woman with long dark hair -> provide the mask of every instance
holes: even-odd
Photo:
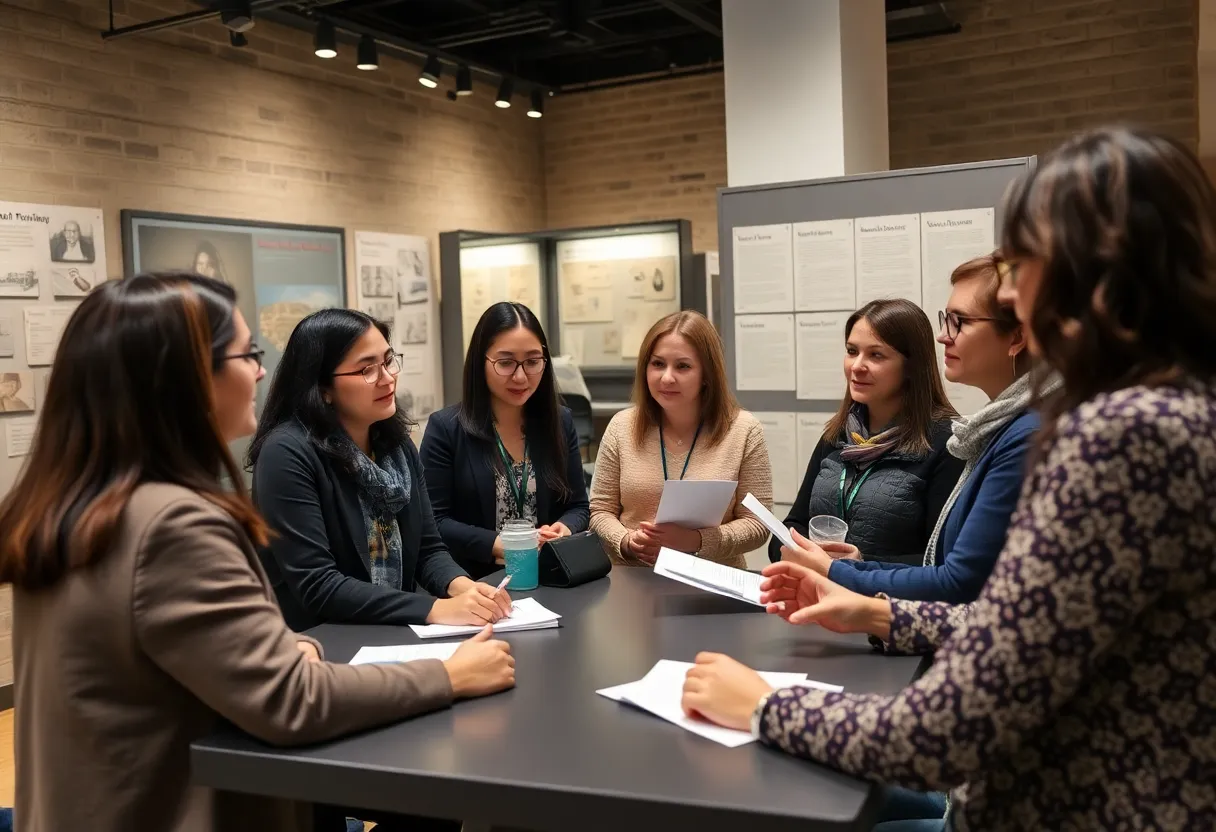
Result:
[[[538,319],[526,305],[502,301],[486,309],[473,332],[464,365],[462,401],[430,415],[421,448],[426,480],[441,536],[458,563],[476,579],[498,569],[504,558],[499,532],[508,520],[524,520],[537,524],[542,542],[586,530],[589,513],[577,436],[569,408],[561,407],[545,334]]]
[[[488,641],[489,631],[460,647],[451,660],[358,666],[323,663],[318,643],[286,627],[254,549],[268,540],[268,530],[244,492],[227,443],[253,433],[255,388],[262,376],[261,357],[230,286],[195,274],[170,272],[103,283],[81,302],[64,329],[28,463],[0,507],[0,580],[14,584],[17,794],[16,819],[21,829],[126,832],[133,828],[168,830],[294,829],[303,815],[272,799],[211,792],[189,782],[189,747],[227,720],[263,741],[279,745],[315,743],[444,706],[457,697],[484,695],[514,684],[513,661],[505,644]]]
[[[791,562],[770,565],[763,600],[793,623],[818,622],[834,631],[871,633],[891,651],[936,654],[928,673],[895,696],[789,689],[772,692],[754,672],[723,656],[703,654],[686,681],[683,706],[721,724],[750,729],[765,743],[856,775],[918,789],[954,789],[946,829],[1216,829],[1216,724],[1212,686],[1216,673],[1216,330],[1216,192],[1196,157],[1180,141],[1147,132],[1108,127],[1069,140],[1020,179],[1005,201],[1003,239],[1005,289],[1027,331],[1030,350],[1060,374],[1063,389],[1045,402],[1038,454],[997,566],[976,602],[965,606],[861,596]]]
[[[298,631],[326,622],[390,624],[478,624],[495,622],[510,610],[507,593],[473,581],[452,559],[438,533],[407,414],[397,408],[395,392],[401,361],[389,345],[388,326],[359,311],[332,307],[307,316],[293,330],[275,374],[258,430],[249,450],[254,499],[275,534],[263,551],[263,560],[288,623]]]
[[[851,315],[845,325],[843,365],[845,392],[838,410],[828,424],[809,461],[799,492],[785,520],[785,526],[807,536],[810,519],[819,515],[834,516],[848,523],[847,543],[861,551],[868,561],[920,565],[926,546],[961,473],[964,463],[947,452],[952,419],[958,415],[947,399],[938,367],[932,327],[925,312],[906,299],[883,299],[870,302]],[[768,547],[771,561],[781,559],[781,542],[774,538]]]

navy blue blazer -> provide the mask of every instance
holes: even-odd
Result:
[[[493,546],[498,533],[496,526],[496,489],[494,472],[495,446],[467,433],[460,424],[458,403],[433,413],[429,417],[420,452],[431,503],[441,537],[454,558],[475,580],[500,568],[494,561]],[[562,423],[568,451],[566,476],[571,492],[565,499],[558,498],[539,476],[536,483],[537,523],[542,526],[561,521],[573,534],[586,530],[589,524],[589,506],[577,436],[570,410],[562,407]]]
[[[993,438],[976,463],[943,525],[935,550],[935,565],[930,567],[866,561],[836,560],[828,570],[831,580],[856,592],[872,595],[882,592],[899,599],[961,604],[974,602],[990,575],[1004,546],[1009,525],[1019,499],[1027,469],[1027,458],[1041,423],[1036,411],[1027,411],[1015,419]]]

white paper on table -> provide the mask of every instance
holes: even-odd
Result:
[[[732,229],[733,243],[733,263],[734,307],[736,314],[772,312],[791,312],[794,308],[792,236],[790,223],[764,226],[740,227]]]
[[[762,606],[759,601],[762,576],[758,574],[720,564],[670,549],[662,546],[654,567],[655,573],[708,592]]]
[[[667,480],[664,486],[654,523],[670,523],[691,529],[714,528],[721,525],[724,517],[732,502],[738,481],[712,480]]]
[[[797,223],[793,226],[794,285],[796,311],[852,311],[857,307],[856,298],[854,223],[852,219]]]
[[[799,488],[801,472],[798,461],[796,431],[796,414],[792,412],[761,412],[753,411],[753,415],[761,424],[764,431],[764,438],[769,457],[772,479],[772,493],[774,502],[788,503],[793,501]]]
[[[792,549],[797,549],[790,532],[775,515],[771,512],[749,492],[742,501],[742,505],[756,516],[782,544]]]
[[[855,227],[857,302],[859,306],[880,298],[905,298],[919,305],[921,301],[920,219],[918,214],[906,214],[855,219]]]
[[[425,659],[448,660],[460,646],[460,642],[440,644],[423,644],[376,646],[363,646],[350,661],[351,665],[370,664],[401,663]]]
[[[721,727],[700,719],[689,717],[682,711],[681,702],[685,677],[694,664],[669,660],[660,660],[640,681],[604,689],[596,692],[611,699],[633,705],[693,733],[729,747],[739,747],[755,740],[749,732]],[[806,683],[805,673],[760,672],[760,676],[776,689]]]
[[[792,391],[796,389],[794,315],[790,314],[736,316],[735,323],[736,389],[743,391],[771,390],[776,391]]]
[[[843,362],[845,352],[845,342],[844,329],[851,312],[829,312],[825,313],[801,313],[796,316],[796,357],[797,365],[796,398],[801,399],[824,400],[839,400],[845,389]]]
[[[512,610],[510,614],[493,625],[493,632],[504,633],[555,628],[559,626],[559,620],[561,616],[547,609],[533,598],[521,598],[513,601]],[[484,627],[477,625],[449,625],[441,624],[419,625],[409,625],[414,633],[421,638],[436,638],[463,637],[479,633]]]

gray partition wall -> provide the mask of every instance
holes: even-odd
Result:
[[[724,343],[729,381],[737,389],[735,348],[734,265],[732,228],[965,209],[996,208],[995,225],[998,236],[1003,218],[1000,207],[1004,193],[1011,182],[1035,163],[1033,157],[875,173],[810,181],[721,189],[718,196],[721,306],[715,311]],[[738,397],[743,407],[753,411],[835,411],[840,401],[797,399],[795,391],[739,391]]]

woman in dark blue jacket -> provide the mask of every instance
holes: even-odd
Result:
[[[990,255],[962,263],[952,274],[953,289],[946,311],[939,313],[941,328],[938,340],[945,348],[945,376],[950,381],[979,388],[989,396],[991,402],[969,418],[957,420],[946,448],[966,465],[921,556],[921,566],[860,560],[868,554],[849,547],[804,545],[792,557],[853,591],[870,595],[881,592],[899,599],[964,603],[975,600],[988,577],[1003,546],[1010,519],[1021,492],[1027,454],[1039,425],[1039,417],[1031,408],[1034,390],[1023,331],[1011,309],[1001,307],[996,298],[1000,280],[995,256]]]
[[[543,329],[535,315],[523,304],[500,302],[486,309],[474,330],[464,365],[462,402],[431,414],[420,450],[427,484],[440,535],[457,562],[476,579],[497,570],[504,560],[500,532],[507,521],[520,519],[537,524],[542,542],[586,530],[589,522],[589,508],[578,442],[570,411],[559,404],[555,377]]]

